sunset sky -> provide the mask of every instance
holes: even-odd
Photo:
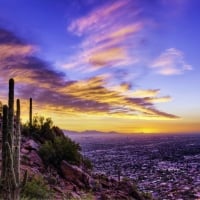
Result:
[[[24,122],[28,119],[28,98],[33,97],[33,113],[52,118],[55,124],[64,129],[77,131],[94,130],[107,132],[112,131],[123,133],[169,133],[200,132],[200,93],[199,89],[200,81],[200,0],[194,0],[52,0],[0,0],[0,101],[7,103],[8,83],[9,78],[14,78],[16,83],[15,97],[22,100],[22,118]]]

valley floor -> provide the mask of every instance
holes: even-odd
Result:
[[[200,198],[200,135],[177,135],[149,136],[141,135],[137,136],[112,134],[108,134],[103,136],[100,134],[74,134],[69,136],[81,144],[84,154],[91,159],[94,164],[94,170],[99,173],[104,173],[117,179],[119,175],[123,178],[130,178],[136,183],[140,190],[151,193],[155,199],[162,200],[167,199],[172,200],[176,199],[191,200]]]

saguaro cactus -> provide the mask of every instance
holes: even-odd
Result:
[[[3,107],[3,119],[2,140],[2,175],[1,173],[2,181],[2,195],[3,199],[8,200],[19,200],[20,198],[20,186],[21,188],[20,181],[20,142],[21,138],[20,123],[20,102],[18,98],[17,102],[16,123],[16,127],[14,130],[14,80],[10,78],[9,83],[9,98],[8,103],[9,107],[8,108],[5,104]]]
[[[16,119],[16,146],[15,148],[16,152],[15,150],[16,154],[15,152],[16,160],[16,168],[15,166],[16,170],[15,170],[16,172],[16,178],[19,183],[20,175],[20,152],[21,140],[21,136],[20,121],[20,101],[21,100],[17,99],[17,104]]]
[[[14,167],[13,158],[13,146],[14,126],[14,80],[10,78],[9,83],[9,92],[8,97],[9,95],[8,103],[9,107],[8,108],[5,104],[3,107],[3,119],[2,140],[2,176],[1,174],[2,180],[2,195],[3,199],[9,199],[7,200],[15,199],[14,196],[16,185],[16,180],[13,165]]]
[[[2,116],[3,112],[3,106],[1,100],[0,102],[0,116]]]
[[[8,139],[10,146],[10,147],[13,147],[13,141],[14,125],[14,81],[15,80],[11,79],[9,81],[9,92],[8,107],[8,129],[9,135]],[[11,148],[11,152],[13,149]]]
[[[32,126],[32,98],[30,98],[29,112],[29,125],[31,129]]]
[[[15,195],[17,200],[19,198],[20,190],[20,154],[21,138],[20,121],[20,101],[18,98],[16,103],[17,105],[16,118],[16,122],[15,139],[15,144],[14,161],[14,168],[16,180],[17,186],[15,190]]]
[[[5,179],[6,173],[7,156],[6,148],[6,144],[8,140],[7,136],[8,130],[8,109],[7,105],[4,105],[3,108],[3,116],[2,131],[2,166],[1,177],[2,181]]]
[[[13,159],[13,152],[14,148],[13,144],[14,136],[14,81],[15,80],[11,79],[9,81],[9,85],[8,104],[8,117],[7,140],[5,144],[6,152],[7,152],[6,157],[7,155],[6,162],[6,166],[5,180],[6,192],[4,198],[7,199],[14,199],[15,193],[16,183],[16,179],[13,166],[14,166]]]

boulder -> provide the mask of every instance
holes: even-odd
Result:
[[[42,160],[36,151],[31,151],[28,155],[29,159],[29,163],[26,163],[29,165],[33,167],[35,167],[44,168],[44,164],[43,164]]]
[[[22,156],[24,154],[28,154],[29,152],[30,151],[24,148],[22,148],[21,150]]]
[[[107,191],[102,191],[101,194],[100,199],[103,200],[109,200],[114,199],[118,200],[116,199],[123,200],[128,200],[130,199],[128,195],[127,194],[122,192],[122,191],[106,190]]]
[[[119,181],[118,187],[119,187],[118,189],[122,190],[128,194],[129,196],[133,197],[138,200],[144,200],[144,199],[139,192],[130,181],[121,181],[120,183]]]
[[[70,164],[66,161],[62,161],[61,166],[61,170],[63,175],[65,179],[77,185],[81,188],[87,188],[87,189],[91,188],[91,184],[89,183],[93,182],[93,181],[90,175],[85,172],[80,168],[76,166]]]
[[[39,144],[34,141],[35,140],[30,139],[29,140],[25,142],[23,146],[24,146],[24,148],[31,151],[31,150],[35,150],[38,151],[39,149]]]
[[[81,200],[81,198],[77,193],[73,192],[71,192],[70,195],[72,199]]]

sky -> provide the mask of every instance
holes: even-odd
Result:
[[[0,0],[0,100],[3,104],[7,104],[8,80],[13,77],[15,81],[15,97],[21,99],[22,119],[24,123],[28,118],[28,109],[29,98],[33,97],[33,114],[51,117],[55,124],[64,129],[77,131],[94,130],[106,132],[114,131],[122,133],[189,133],[200,132],[200,94],[198,88],[200,84],[200,70],[199,49],[200,37],[199,14],[200,0],[82,0]]]

